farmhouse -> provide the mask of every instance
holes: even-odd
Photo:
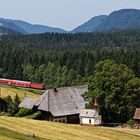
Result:
[[[0,112],[5,112],[7,109],[7,104],[1,97],[0,99]]]
[[[51,89],[47,91],[41,96],[37,99],[33,99],[26,97],[25,98],[20,104],[19,107],[22,108],[27,108],[36,110],[40,110],[46,115],[46,119],[49,121],[61,122],[68,123],[79,123],[79,115],[81,111],[85,106],[85,102],[81,95],[87,91],[87,86],[78,86],[74,87],[67,87]]]
[[[135,113],[133,118],[139,125],[140,123],[140,108],[136,108]]]
[[[102,124],[101,123],[101,115],[99,115],[99,106],[96,99],[95,100],[93,104],[93,109],[83,109],[80,114],[79,116],[80,118],[80,124],[83,125],[95,125],[93,126],[98,125]]]

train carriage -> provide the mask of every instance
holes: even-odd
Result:
[[[14,80],[8,79],[0,78],[0,84],[11,85],[21,87],[31,88],[38,89],[45,89],[45,85],[42,84],[32,83],[28,81],[26,81]]]
[[[41,89],[45,89],[45,85],[43,84],[31,83],[31,88]]]

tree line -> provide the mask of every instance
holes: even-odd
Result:
[[[94,72],[95,66],[99,61],[107,59],[113,60],[119,64],[125,64],[134,71],[135,75],[139,77],[140,73],[140,51],[139,47],[140,43],[140,31],[134,30],[127,30],[125,31],[108,32],[98,33],[88,33],[68,34],[48,33],[36,35],[29,35],[7,36],[2,36],[0,43],[0,77],[12,79],[25,80],[38,83],[43,83],[49,88],[54,87],[67,86],[87,84],[89,78]]]

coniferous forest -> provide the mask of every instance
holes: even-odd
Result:
[[[65,86],[69,86],[87,84],[89,78],[94,72],[95,66],[100,60],[104,60],[109,59],[114,61],[119,64],[125,64],[131,69],[132,69],[137,77],[140,77],[140,30],[126,30],[122,31],[112,31],[108,32],[96,33],[87,33],[67,34],[49,33],[34,35],[29,35],[1,36],[0,45],[0,77],[5,78],[21,80],[25,80],[45,84],[47,88]]]

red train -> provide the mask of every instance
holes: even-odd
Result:
[[[43,84],[39,84],[26,81],[15,80],[7,79],[0,78],[0,84],[11,85],[21,87],[31,88],[38,89],[45,89],[45,85]]]

